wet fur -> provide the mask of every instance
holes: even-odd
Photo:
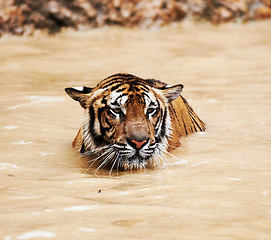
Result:
[[[167,146],[165,151],[169,151],[175,148],[180,146],[180,138],[188,135],[192,133],[201,131],[205,131],[205,125],[203,121],[199,119],[199,118],[184,98],[181,95],[174,100],[168,103],[168,111],[170,116],[171,124],[171,134],[169,138],[167,138]],[[95,94],[95,92],[105,88],[111,85],[125,80],[126,79],[133,78],[140,82],[145,84],[153,88],[162,90],[168,87],[168,85],[160,81],[152,79],[147,79],[145,80],[132,75],[126,74],[117,74],[107,78],[100,83],[93,89],[91,94]],[[83,140],[84,125],[79,130],[73,142],[73,147],[79,150],[83,153],[86,151],[85,146],[86,139]],[[139,167],[137,166],[128,166],[124,167],[125,169],[140,168],[144,168],[145,164]],[[118,166],[119,163],[116,164],[116,160],[118,156],[112,155],[112,162]],[[87,101],[85,102],[81,100],[81,105],[86,109],[85,103],[89,108]],[[108,154],[104,156],[106,159],[110,155],[109,151]],[[97,157],[98,160],[103,160],[103,157]],[[159,158],[159,161],[163,161],[163,159]],[[103,150],[100,154],[104,154]],[[157,160],[151,159],[155,162]]]

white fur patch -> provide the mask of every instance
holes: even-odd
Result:
[[[122,111],[123,111],[124,114],[126,114],[126,109],[124,107],[126,100],[127,102],[128,97],[126,96],[124,96],[120,99],[119,104],[120,106]]]
[[[74,87],[72,88],[78,91],[82,91],[81,92],[85,89],[84,88],[83,86],[77,86],[79,87]]]
[[[91,138],[90,139],[89,126],[89,115],[88,108],[85,114],[83,126],[83,132],[85,148],[89,150],[93,148],[95,148],[95,146],[93,146],[93,142]]]
[[[99,135],[101,135],[100,127],[100,123],[96,118],[94,122],[94,126],[95,132]]]
[[[91,98],[94,98],[98,96],[103,93],[106,89],[99,89],[94,91],[93,92],[93,96],[92,94]]]
[[[111,102],[115,102],[118,97],[123,93],[120,92],[112,92],[110,95],[111,99],[110,97]]]
[[[125,102],[126,102],[128,98],[127,96],[124,96],[120,98],[117,101],[117,102],[121,109],[124,114],[126,114],[126,109],[124,108]],[[111,103],[115,102],[118,97],[122,95],[122,92],[112,92],[110,96],[111,97],[110,100]]]

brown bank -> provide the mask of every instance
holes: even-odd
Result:
[[[61,29],[69,27],[76,29],[83,27],[90,28],[108,25],[116,25],[128,27],[138,26],[145,27],[161,26],[173,22],[180,21],[186,18],[191,18],[195,20],[205,19],[215,24],[232,21],[239,21],[246,22],[246,21],[263,19],[271,17],[271,0],[194,0],[190,1],[186,0],[170,0],[166,1],[162,0],[61,0],[39,0],[35,1],[23,0],[0,0],[0,36],[4,33],[10,33],[18,35],[31,35],[37,30],[44,30],[53,33],[59,32]]]

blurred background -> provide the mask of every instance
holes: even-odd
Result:
[[[271,17],[271,0],[37,0],[33,1],[29,0],[0,0],[0,35],[4,33],[10,33],[18,35],[32,35],[34,31],[41,30],[45,30],[52,34],[60,31],[64,28],[70,27],[75,29],[90,28],[112,25],[131,27],[137,26],[144,27],[157,27],[174,22],[178,22],[187,19],[192,19],[196,21],[208,21],[215,24],[227,22],[245,22],[253,20],[267,19]]]

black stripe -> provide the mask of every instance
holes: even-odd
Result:
[[[165,137],[166,135],[166,119],[168,112],[167,114],[167,110],[166,109],[164,114],[162,123],[161,128],[161,137]]]
[[[160,109],[161,113],[161,114],[158,118],[155,124],[154,125],[156,129],[157,126],[159,122],[160,124],[161,118],[163,115],[162,109],[161,111]]]
[[[142,92],[142,95],[147,97],[147,98],[151,100],[148,94],[144,92]]]
[[[90,126],[90,130],[92,134],[92,135],[96,135],[96,133],[95,133],[93,128],[94,126],[95,118],[95,114],[93,106],[90,106],[89,109],[89,114],[90,120],[89,122]]]
[[[114,79],[109,79],[111,80],[105,83],[103,83],[105,84],[101,86],[102,89],[106,88],[112,85],[117,84],[119,86],[121,81],[122,83],[123,81],[123,79],[119,80],[121,79],[118,78]]]
[[[121,88],[116,91],[117,92],[123,92],[121,91],[126,90],[126,87],[122,88]],[[112,90],[112,89],[111,88],[111,90]]]
[[[138,78],[138,77],[131,74],[123,73],[116,73],[118,74],[114,74],[106,78],[107,79],[115,77],[122,77],[126,78],[129,77]]]
[[[147,92],[149,92],[150,89],[147,87],[145,82],[138,82],[138,86],[139,84],[143,90]]]
[[[115,75],[110,76],[103,80],[103,81],[107,81],[100,87],[105,88],[113,84],[114,83],[122,82],[123,84],[123,81],[127,80],[136,79],[141,79],[133,75],[129,74],[113,74]]]
[[[98,135],[95,131],[94,127],[95,119],[95,112],[93,106],[90,106],[89,109],[89,114],[90,118],[89,125],[90,123],[89,131],[90,131],[89,133],[92,137],[95,145],[97,145],[97,146],[104,142],[103,137]]]
[[[195,130],[195,132],[197,132],[199,128],[199,131],[201,129],[198,123],[197,122],[197,121],[193,115],[190,115],[192,119],[192,120]],[[196,127],[197,125],[198,129]]]
[[[183,117],[183,115],[181,115],[184,127],[186,134],[187,136],[188,134],[185,123]],[[179,124],[180,124],[178,118],[177,119]]]
[[[134,89],[136,91],[141,91],[141,89],[135,86]]]
[[[122,146],[126,147],[126,144],[122,143],[118,143],[116,144]]]
[[[101,120],[101,115],[103,111],[104,111],[106,107],[101,107],[103,108],[99,108],[98,111],[98,120],[100,124],[100,127],[101,135],[104,135],[105,133],[105,129],[102,125]]]
[[[80,153],[84,153],[85,151],[85,145],[83,141],[80,151]]]
[[[113,104],[114,105],[118,105],[117,100],[120,98],[124,96],[128,96],[128,94],[126,93],[124,93],[122,94],[116,98],[116,99]]]
[[[194,128],[194,131],[192,132],[197,132],[196,126],[195,126],[194,122],[195,122],[193,118],[192,121],[191,121]]]
[[[111,88],[110,91],[112,92],[120,87],[122,84],[117,84]]]
[[[128,75],[118,74],[109,77],[102,81],[106,81],[99,87],[104,88],[106,88],[110,86],[110,85],[117,84],[117,85],[126,84],[124,83],[129,84],[140,85],[144,91],[149,91],[149,88],[145,85],[147,84],[146,80],[140,78],[132,75]]]
[[[106,107],[107,105],[107,101],[105,96],[104,96],[101,102],[101,103],[105,104]]]
[[[174,116],[175,114],[175,119],[176,119],[180,127],[181,125],[181,124],[178,117],[176,112],[172,104],[172,102],[169,103],[169,104],[171,108],[171,111],[172,109]],[[188,132],[187,132],[185,123],[182,115],[181,115],[183,123],[185,130],[187,136],[188,134]]]
[[[159,125],[160,127],[161,125],[160,129],[161,127],[160,135],[158,136],[160,140],[161,141],[160,137],[161,138],[162,138],[166,136],[166,119],[167,113],[166,109],[164,115],[162,109],[161,112],[162,112],[160,118],[159,116],[159,121],[157,121],[158,124],[159,122],[158,127],[157,129],[155,125],[155,136],[159,130]],[[162,124],[160,125],[160,124],[162,120]]]
[[[161,122],[160,121],[163,115],[163,110],[164,109],[160,108],[160,102],[158,101],[156,101],[158,106],[157,107],[159,112],[160,110],[161,114],[158,119],[156,123],[155,124],[155,129],[157,125],[157,124]]]
[[[116,133],[112,134],[109,138],[111,141],[115,138],[115,134]]]

